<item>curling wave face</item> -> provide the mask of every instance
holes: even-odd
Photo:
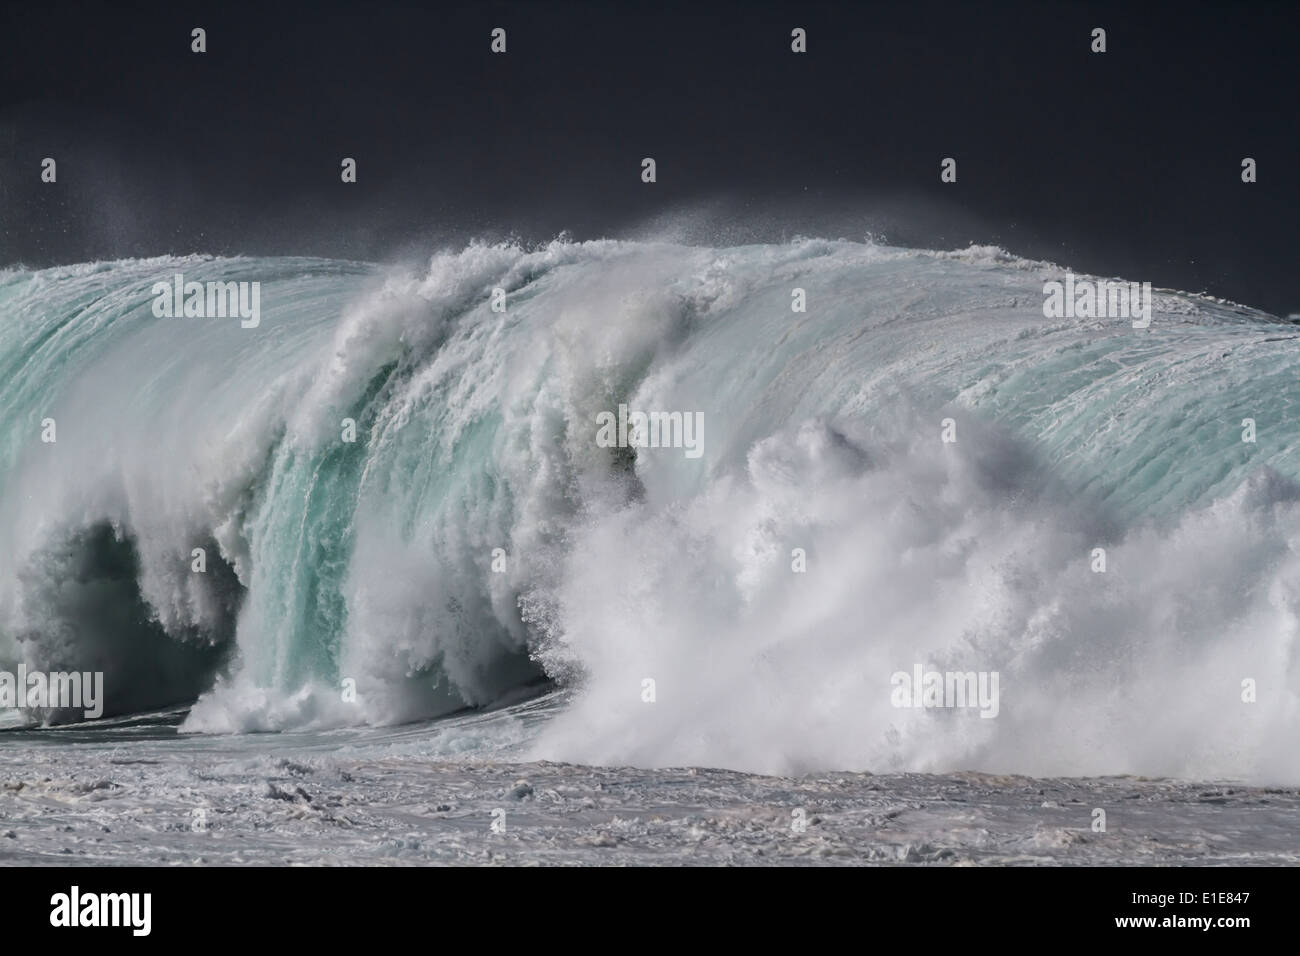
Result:
[[[47,669],[104,669],[109,714],[197,699],[184,727],[202,733],[396,723],[488,703],[544,677],[574,692],[530,744],[533,757],[648,766],[696,764],[785,773],[822,769],[992,770],[1043,774],[1134,773],[1300,780],[1297,610],[1300,605],[1300,352],[1294,327],[1247,309],[1181,293],[1157,292],[1149,331],[1117,319],[1044,319],[1042,285],[1063,270],[982,247],[940,254],[838,240],[730,248],[618,242],[470,246],[412,270],[322,260],[164,258],[0,274],[0,660]],[[890,676],[919,664],[937,671],[998,672],[1001,702],[992,720],[971,709],[896,708]],[[187,281],[260,281],[261,321],[155,317],[150,288],[180,272]],[[620,407],[700,414],[703,449],[603,447],[596,416]],[[792,312],[792,289],[804,289],[808,311]],[[1256,421],[1257,441],[1242,442],[1244,418]],[[506,311],[493,311],[493,288],[505,290]],[[39,440],[52,418],[58,440]]]

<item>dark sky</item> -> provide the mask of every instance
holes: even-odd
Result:
[[[1283,314],[1300,310],[1295,234],[1300,210],[1296,4],[902,3],[667,3],[283,4],[176,3],[103,7],[54,1],[0,12],[0,262],[32,265],[161,253],[303,254],[371,258],[406,256],[470,238],[675,234],[694,241],[733,242],[818,234],[951,248],[981,241],[1093,272],[1217,294]],[[508,29],[508,53],[491,55],[489,32],[496,25]],[[1239,164],[1246,155],[1259,161],[1259,183],[1242,184]],[[58,183],[40,183],[40,162],[47,155],[58,161]],[[790,29],[807,28],[809,53],[790,53]],[[342,157],[358,159],[358,183],[340,183]],[[940,159],[958,160],[958,183],[940,183]],[[1107,28],[1108,53],[1090,54],[1090,31]],[[208,53],[190,53],[190,29],[207,29]],[[643,156],[658,160],[658,183],[639,181]]]

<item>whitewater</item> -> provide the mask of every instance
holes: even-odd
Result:
[[[64,712],[10,713],[12,757],[78,764],[95,744],[94,800],[130,782],[97,783],[125,744],[179,769],[198,752],[251,762],[230,777],[236,792],[264,769],[294,780],[327,771],[299,754],[288,771],[273,753],[294,739],[303,753],[465,758],[510,776],[475,809],[542,791],[513,777],[563,766],[696,769],[774,775],[978,773],[1059,778],[1125,774],[1274,785],[1300,783],[1300,484],[1300,331],[1282,319],[1206,296],[1156,289],[1149,330],[1112,318],[1044,319],[1044,285],[1065,270],[984,246],[944,253],[819,239],[730,247],[563,239],[536,247],[475,243],[409,266],[294,258],[165,257],[0,273],[0,667],[104,672],[105,712],[127,737],[97,737]],[[891,703],[890,675],[919,665],[943,671],[998,671],[1002,698],[995,720],[972,711],[899,709]],[[703,413],[703,453],[601,447],[596,417],[621,407]],[[155,317],[150,288],[182,272],[188,281],[260,282],[261,320]],[[883,858],[930,860],[934,838],[915,838]],[[265,806],[308,813],[308,805],[281,781]],[[138,714],[171,714],[172,732],[139,731]],[[792,289],[805,290],[807,312],[792,312]]]

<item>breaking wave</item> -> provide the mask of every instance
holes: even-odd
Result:
[[[159,258],[0,274],[0,659],[43,669],[104,670],[109,714],[195,700],[185,730],[243,732],[415,720],[491,703],[523,686],[557,681],[572,697],[531,743],[533,756],[604,764],[704,765],[787,773],[826,769],[992,770],[1043,774],[1134,773],[1300,780],[1300,622],[1300,332],[1276,318],[1208,298],[1157,290],[1149,331],[1112,319],[1044,319],[1042,284],[1062,270],[981,246],[944,254],[837,240],[727,248],[622,242],[472,245],[413,269],[305,259]],[[999,672],[1001,701],[995,720],[968,709],[900,709],[891,703],[891,675],[918,665],[941,671]],[[151,287],[177,274],[191,281],[260,281],[262,321],[155,317]],[[620,408],[702,414],[702,449],[601,447],[596,416]],[[807,312],[792,312],[793,289],[805,290]]]

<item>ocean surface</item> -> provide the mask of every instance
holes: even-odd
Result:
[[[942,253],[842,240],[728,247],[616,241],[467,246],[408,266],[287,258],[171,257],[0,273],[0,669],[104,672],[104,719],[86,724],[77,710],[0,711],[0,860],[141,862],[684,862],[1295,861],[1300,751],[1300,327],[1210,296],[1156,289],[1150,329],[1116,318],[1044,318],[1044,285],[1066,269],[983,246]],[[999,675],[996,716],[973,707],[897,707],[893,677],[916,669]],[[156,316],[155,283],[259,282],[261,318]],[[597,417],[621,408],[700,416],[699,449],[605,447]],[[1094,830],[1094,808],[1110,808],[1108,831]]]

